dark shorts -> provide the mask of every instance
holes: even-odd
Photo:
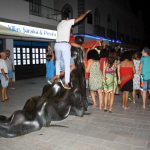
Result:
[[[133,79],[129,80],[122,88],[121,91],[127,91],[132,92],[133,90]]]

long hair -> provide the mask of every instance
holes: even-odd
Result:
[[[95,60],[99,60],[99,55],[97,51],[93,49],[91,50],[87,53],[87,59],[89,60],[90,59]]]
[[[119,60],[124,61],[126,59],[128,59],[130,62],[132,60],[132,56],[130,52],[131,51],[125,51],[123,54],[122,52],[121,59]]]
[[[110,50],[107,58],[106,57],[106,62],[107,62],[109,67],[112,67],[115,61],[116,59],[117,61],[117,54],[115,50]]]

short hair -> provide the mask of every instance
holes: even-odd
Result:
[[[148,47],[144,47],[143,49],[145,53],[148,53],[146,54],[150,55],[150,48]]]
[[[62,12],[62,20],[64,20],[68,18],[69,18],[69,13],[65,12]]]

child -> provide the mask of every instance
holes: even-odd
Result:
[[[50,56],[49,53],[46,57],[46,78],[47,82],[51,82],[50,81],[55,75],[55,69],[54,60],[54,56],[53,52]]]

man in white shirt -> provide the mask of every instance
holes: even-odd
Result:
[[[15,71],[14,67],[13,62],[10,56],[10,50],[6,49],[8,50],[3,51],[6,52],[7,58],[5,61],[7,65],[8,71],[8,75],[9,79],[10,89],[16,89],[13,87],[13,83],[14,69]]]
[[[0,61],[0,76],[2,88],[2,102],[4,102],[8,100],[7,92],[8,82],[9,82],[8,75],[8,70],[5,60],[7,57],[6,53],[5,52],[1,52],[0,55],[1,56]]]
[[[85,18],[91,11],[91,10],[86,11],[86,12],[75,19],[68,19],[68,14],[64,13],[62,16],[62,18],[63,20],[58,24],[57,29],[57,35],[56,42],[54,47],[56,59],[56,75],[58,79],[60,76],[60,63],[61,57],[62,57],[64,61],[65,71],[65,83],[64,88],[66,89],[70,89],[70,86],[68,84],[70,81],[70,67],[71,49],[71,45],[69,43],[70,36],[70,32],[72,25],[73,25],[79,22]]]

